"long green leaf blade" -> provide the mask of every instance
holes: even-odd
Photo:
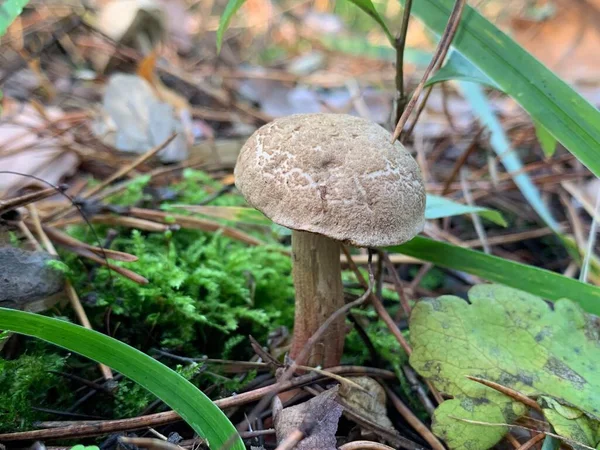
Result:
[[[568,298],[577,303],[586,311],[596,315],[600,315],[600,288],[566,277],[560,274],[493,256],[484,253],[429,239],[418,235],[410,241],[399,246],[389,247],[387,251],[401,253],[444,267],[472,274],[488,280],[512,287],[552,300],[557,300],[561,298]]]
[[[453,46],[483,72],[497,85],[523,107],[535,120],[539,122],[560,142],[597,176],[600,176],[600,112],[587,101],[536,59],[472,8],[466,5]],[[413,3],[412,12],[437,34],[442,35],[455,0],[420,0]]]
[[[224,34],[227,29],[232,18],[240,8],[245,2],[245,0],[229,0],[223,13],[220,19],[218,29],[216,34],[217,42],[217,51],[220,52]]]
[[[477,206],[471,206],[455,202],[449,199],[435,195],[427,194],[425,216],[426,219],[430,220],[453,216],[474,213],[499,225],[506,227],[507,223],[500,212],[486,208]]]
[[[180,375],[151,357],[124,343],[100,333],[67,322],[30,313],[0,307],[0,329],[36,337],[111,367],[145,388],[162,400],[174,410],[201,436],[207,439],[212,449],[218,449],[233,436],[237,436],[237,430],[218,407],[196,387]],[[239,436],[231,448],[238,450],[246,449]]]
[[[29,1],[30,0],[5,0],[0,6],[0,37],[4,35],[12,22],[17,18]]]
[[[385,33],[392,46],[396,44],[393,36],[389,30],[385,22],[376,9],[371,0],[349,0],[354,4],[375,20],[380,26]]]

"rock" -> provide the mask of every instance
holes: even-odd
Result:
[[[65,281],[64,275],[59,271],[51,267],[48,263],[57,258],[45,252],[38,251],[32,252],[8,246],[0,247],[0,306],[15,309],[39,310],[39,301],[51,297],[63,290]],[[37,304],[36,308],[32,308],[33,304]]]

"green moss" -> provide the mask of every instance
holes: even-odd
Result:
[[[30,428],[34,420],[41,420],[49,416],[32,408],[59,408],[61,404],[68,404],[72,396],[66,386],[64,379],[48,371],[53,370],[62,370],[65,363],[65,358],[55,353],[43,353],[34,355],[26,354],[15,360],[0,360],[0,432],[8,432]]]

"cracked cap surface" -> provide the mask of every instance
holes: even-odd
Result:
[[[349,115],[316,113],[292,115],[272,121],[256,131],[244,145],[238,157],[234,172],[236,185],[249,204],[260,211],[276,223],[291,229],[317,233],[360,247],[377,247],[395,245],[408,241],[423,229],[426,197],[422,177],[417,163],[400,143],[391,144],[391,134],[380,126],[367,120]]]

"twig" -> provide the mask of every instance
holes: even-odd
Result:
[[[421,403],[429,415],[433,416],[434,411],[435,407],[430,399],[421,383],[420,383],[414,370],[410,365],[406,364],[402,367],[405,376],[407,380],[410,385],[413,392],[415,392]],[[444,400],[440,398],[437,403],[440,403]]]
[[[138,260],[137,256],[119,251],[113,250],[107,248],[94,246],[78,240],[67,234],[55,228],[47,226],[43,226],[44,232],[51,238],[60,245],[61,244],[70,247],[79,247],[84,248],[94,253],[98,256],[104,256],[108,259],[125,262],[134,262]]]
[[[367,441],[361,440],[363,441],[355,441],[344,444],[337,449],[339,450],[394,450],[393,448],[387,445],[371,441]]]
[[[379,254],[381,258],[382,258],[386,268],[390,274],[392,278],[393,283],[399,297],[401,306],[407,318],[410,317],[411,309],[410,304],[406,295],[402,281],[399,276],[387,252],[380,249]]]
[[[544,433],[540,433],[530,439],[518,448],[517,450],[528,450],[539,442],[546,437]]]
[[[394,406],[400,414],[426,442],[430,445],[433,450],[446,450],[442,443],[435,437],[428,427],[423,424],[414,414],[401,400],[388,386],[384,385],[387,394]]]
[[[159,152],[165,148],[178,136],[175,132],[165,141],[161,144],[151,149],[130,163],[126,165],[113,174],[108,178],[82,195],[83,198],[88,198],[98,193],[110,184],[117,179],[122,177],[157,154]]]
[[[381,319],[382,319],[390,331],[408,355],[412,354],[412,349],[402,334],[398,327],[381,302],[375,295],[369,295],[369,299],[371,303]],[[342,245],[342,249],[346,257],[347,262],[357,278],[359,282],[363,287],[367,285],[366,281],[356,265],[353,261],[349,251],[345,245]]]
[[[60,428],[52,428],[14,433],[0,434],[0,442],[9,441],[58,439],[76,438],[102,435],[120,431],[140,429],[148,427],[154,427],[168,424],[182,420],[180,416],[174,411],[169,411],[126,419],[99,421],[86,421],[81,423]],[[280,382],[248,392],[213,401],[221,410],[247,404],[261,399],[265,396],[298,388],[316,382],[324,377],[318,374],[310,373],[285,382]],[[370,368],[366,371],[364,367],[350,366],[341,366],[327,369],[330,372],[348,375],[365,375],[392,380],[397,377],[393,372]]]
[[[404,126],[413,110],[432,71],[436,70],[441,66],[460,23],[460,19],[466,2],[466,0],[456,0],[455,4],[445,29],[431,61],[426,70],[421,80],[415,90],[406,108],[399,119],[392,138],[392,143],[398,139]]]
[[[396,62],[396,76],[395,78],[397,102],[396,109],[396,115],[393,122],[397,122],[401,117],[406,105],[406,96],[404,86],[404,55],[409,22],[412,5],[412,0],[406,0],[404,6],[402,20],[399,32],[395,40]]]
[[[480,127],[469,145],[456,162],[453,168],[451,173],[445,182],[442,191],[441,195],[444,196],[449,192],[450,186],[455,179],[458,174],[460,170],[466,162],[469,156],[478,148],[479,140],[485,128]]]
[[[117,179],[122,177],[132,170],[142,164],[162,150],[176,138],[177,134],[172,134],[166,141],[150,150],[134,160],[129,164],[124,166],[98,185],[85,192],[81,196],[82,199],[86,199],[98,193],[108,186],[111,183]],[[45,221],[53,221],[63,217],[70,211],[72,205],[68,205],[67,207],[45,218]]]
[[[166,223],[170,220],[184,228],[197,229],[207,232],[215,232],[220,231],[225,236],[245,243],[251,245],[261,245],[263,242],[248,234],[231,227],[226,226],[220,223],[206,219],[182,215],[174,214],[168,212],[158,211],[147,209],[133,207],[128,211],[132,215],[143,219],[160,221]]]
[[[144,285],[150,282],[146,278],[129,269],[111,264],[105,259],[100,257],[88,249],[81,247],[77,247],[65,246],[65,248],[80,256],[84,257],[113,271],[125,277],[138,284]]]
[[[78,296],[70,281],[66,279],[65,284],[65,290],[70,301],[71,305],[77,316],[81,324],[86,328],[91,330],[92,328],[91,324],[82,306]],[[34,227],[39,238],[49,254],[56,256],[58,255],[56,250],[44,231],[35,205],[31,204],[28,207],[33,223]],[[113,378],[112,370],[107,366],[103,364],[98,364],[105,380],[109,380]]]
[[[476,232],[482,245],[483,249],[486,254],[490,254],[491,250],[480,216],[475,213],[470,213],[471,218]],[[464,198],[465,198],[466,202],[470,207],[474,207],[474,203],[468,184],[466,170],[464,167],[460,171],[460,181]]]
[[[503,394],[508,396],[517,401],[537,411],[543,411],[539,405],[536,401],[525,395],[515,390],[492,381],[477,377],[471,376],[466,376],[466,378],[491,388]]]
[[[294,448],[304,437],[304,433],[301,429],[297,428],[291,432],[276,448],[276,450],[290,450]]]
[[[122,443],[126,444],[130,444],[135,446],[149,449],[166,450],[182,450],[181,446],[160,439],[154,438],[133,437],[129,437],[121,436],[118,440]]]
[[[52,187],[16,197],[6,200],[0,200],[0,215],[6,213],[6,212],[19,207],[25,206],[31,203],[47,198],[56,194],[56,189]],[[66,191],[67,187],[66,185],[60,185],[59,188],[61,192]]]

